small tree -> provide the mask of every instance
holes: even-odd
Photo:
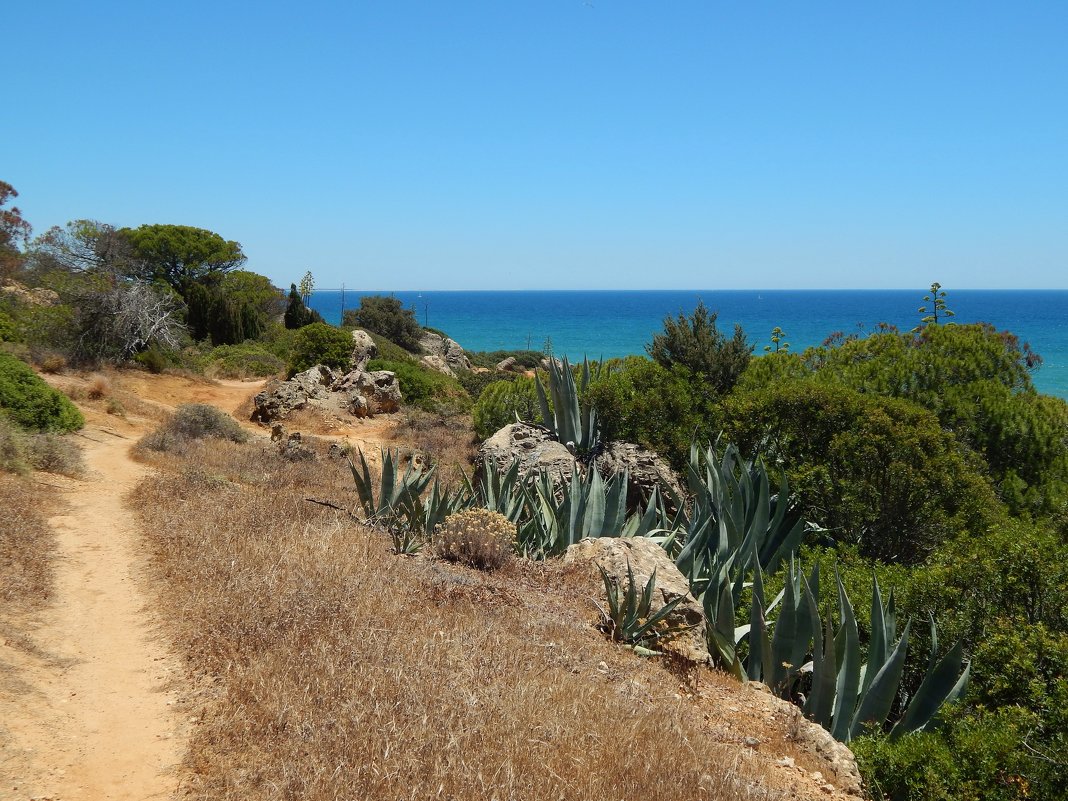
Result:
[[[347,367],[352,354],[353,342],[349,332],[324,323],[320,322],[303,326],[294,338],[291,360],[288,368],[290,376],[319,364],[336,369]]]
[[[22,218],[20,210],[15,206],[8,209],[1,208],[7,203],[8,199],[17,197],[19,193],[9,184],[0,180],[0,280],[13,274],[21,263],[22,255],[19,246],[25,244],[31,232],[31,226]]]
[[[313,323],[322,323],[323,319],[319,313],[306,307],[296,284],[291,284],[287,305],[284,315],[284,324],[287,329],[298,329]]]
[[[688,318],[681,312],[676,319],[669,316],[664,321],[664,333],[655,335],[651,344],[647,346],[647,352],[660,365],[669,369],[675,365],[680,365],[705,378],[717,393],[726,394],[735,384],[748,365],[753,349],[747,342],[741,326],[736,324],[733,337],[729,339],[716,328],[717,312],[710,312],[700,300],[692,315]]]
[[[397,298],[389,296],[366,296],[361,299],[359,308],[351,318],[357,326],[373,333],[381,335],[411,352],[421,351],[420,340],[422,330],[415,318],[414,313],[411,309],[405,309]]]

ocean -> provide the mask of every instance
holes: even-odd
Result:
[[[719,315],[717,325],[729,334],[740,323],[759,354],[768,343],[773,327],[781,326],[793,351],[820,344],[833,331],[864,334],[883,321],[908,331],[918,323],[924,290],[586,290],[580,291],[408,291],[392,293],[407,307],[413,308],[421,324],[442,330],[468,350],[483,351],[523,349],[543,350],[550,340],[553,352],[573,360],[642,354],[666,316],[692,312],[699,299]],[[1043,364],[1033,377],[1039,391],[1068,399],[1068,290],[948,290],[946,300],[958,323],[987,322],[1017,335],[1043,357]],[[315,290],[310,303],[328,322],[339,323],[343,308],[356,308],[363,293],[357,291]]]

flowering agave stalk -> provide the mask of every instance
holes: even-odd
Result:
[[[548,394],[536,375],[535,384],[544,424],[561,443],[570,444],[578,454],[587,453],[595,448],[600,441],[596,411],[589,402],[581,402],[581,396],[591,383],[591,370],[588,360],[584,358],[580,384],[576,385],[575,378],[566,357],[560,362],[550,357],[548,371]],[[601,374],[599,365],[596,378]]]

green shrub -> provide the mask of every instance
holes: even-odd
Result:
[[[718,312],[710,312],[700,301],[690,317],[680,313],[677,318],[668,317],[663,321],[664,332],[654,336],[647,350],[651,358],[664,367],[682,366],[706,380],[717,394],[725,394],[731,390],[747,367],[754,347],[748,343],[740,325],[735,326],[733,337],[729,339],[716,327]]]
[[[6,414],[12,421],[23,428],[40,431],[72,431],[80,429],[84,424],[84,419],[76,407],[62,394],[49,386],[35,374],[29,366],[9,355],[0,351],[0,413]]]
[[[415,361],[412,355],[405,349],[383,336],[372,332],[367,332],[371,337],[378,350],[376,358],[387,361],[400,362]]]
[[[152,374],[160,374],[167,368],[169,360],[160,347],[154,343],[145,350],[137,354],[134,360]]]
[[[336,369],[348,367],[353,349],[353,341],[349,332],[323,323],[312,323],[297,330],[293,340],[293,347],[288,369],[289,376],[320,364]]]
[[[379,334],[411,352],[416,353],[421,351],[420,342],[422,330],[415,318],[413,310],[404,308],[400,300],[394,297],[369,295],[361,298],[359,309],[347,310],[343,316],[343,325],[362,328],[373,334]]]
[[[415,361],[391,361],[380,359],[372,359],[367,366],[368,371],[387,370],[395,373],[399,382],[404,402],[432,412],[451,411],[461,411],[470,408],[470,398],[456,379],[425,367]]]
[[[471,398],[477,401],[485,388],[491,384],[502,381],[507,382],[514,381],[522,376],[517,373],[487,370],[469,371],[462,370],[457,373],[457,379]]]
[[[933,414],[906,400],[873,396],[843,387],[819,385],[810,381],[793,381],[758,391],[732,394],[723,404],[726,433],[744,453],[759,449],[783,468],[806,510],[806,517],[828,527],[837,541],[859,543],[862,554],[887,561],[920,562],[941,543],[960,533],[980,535],[1003,514],[980,459],[960,446],[952,434],[944,431]]]
[[[486,386],[479,396],[473,408],[473,423],[476,436],[480,439],[485,439],[506,425],[516,422],[517,416],[520,420],[536,423],[542,421],[533,378],[518,377],[514,380],[499,380]]]
[[[867,787],[874,801],[922,801],[948,799],[970,801],[1015,801],[1019,799],[1058,801],[1068,794],[1068,777],[1058,763],[1064,748],[1047,754],[1035,746],[1034,734],[1037,722],[1031,713],[1019,707],[1008,707],[998,710],[949,710],[942,729],[909,734],[895,740],[882,736],[857,738],[850,744]]]
[[[21,340],[15,321],[8,313],[0,308],[0,341],[7,342],[17,342]]]
[[[712,423],[714,416],[694,390],[690,372],[680,365],[669,369],[643,357],[629,357],[618,367],[592,384],[587,394],[597,412],[603,439],[628,441],[657,452],[669,460],[678,468],[682,468],[688,456],[690,444],[694,438],[706,439],[713,435]]]
[[[225,345],[214,348],[206,354],[207,365],[205,372],[209,375],[215,377],[239,379],[253,377],[257,378],[274,376],[284,372],[287,363],[264,345],[252,340],[237,345]]]
[[[154,431],[143,437],[139,444],[140,447],[159,452],[175,451],[181,453],[189,441],[206,438],[216,438],[240,443],[247,441],[249,436],[233,418],[211,405],[194,403],[179,406],[168,420]]]

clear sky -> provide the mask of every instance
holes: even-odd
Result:
[[[252,268],[285,285],[311,268],[320,288],[394,289],[657,288],[921,288],[938,279],[948,288],[1068,288],[1068,2],[718,2],[607,0],[302,2],[58,2],[6,3],[2,14],[6,77],[0,123],[0,177],[21,192],[17,202],[38,233],[74,218],[93,218],[120,226],[165,222],[205,227],[242,243]]]

